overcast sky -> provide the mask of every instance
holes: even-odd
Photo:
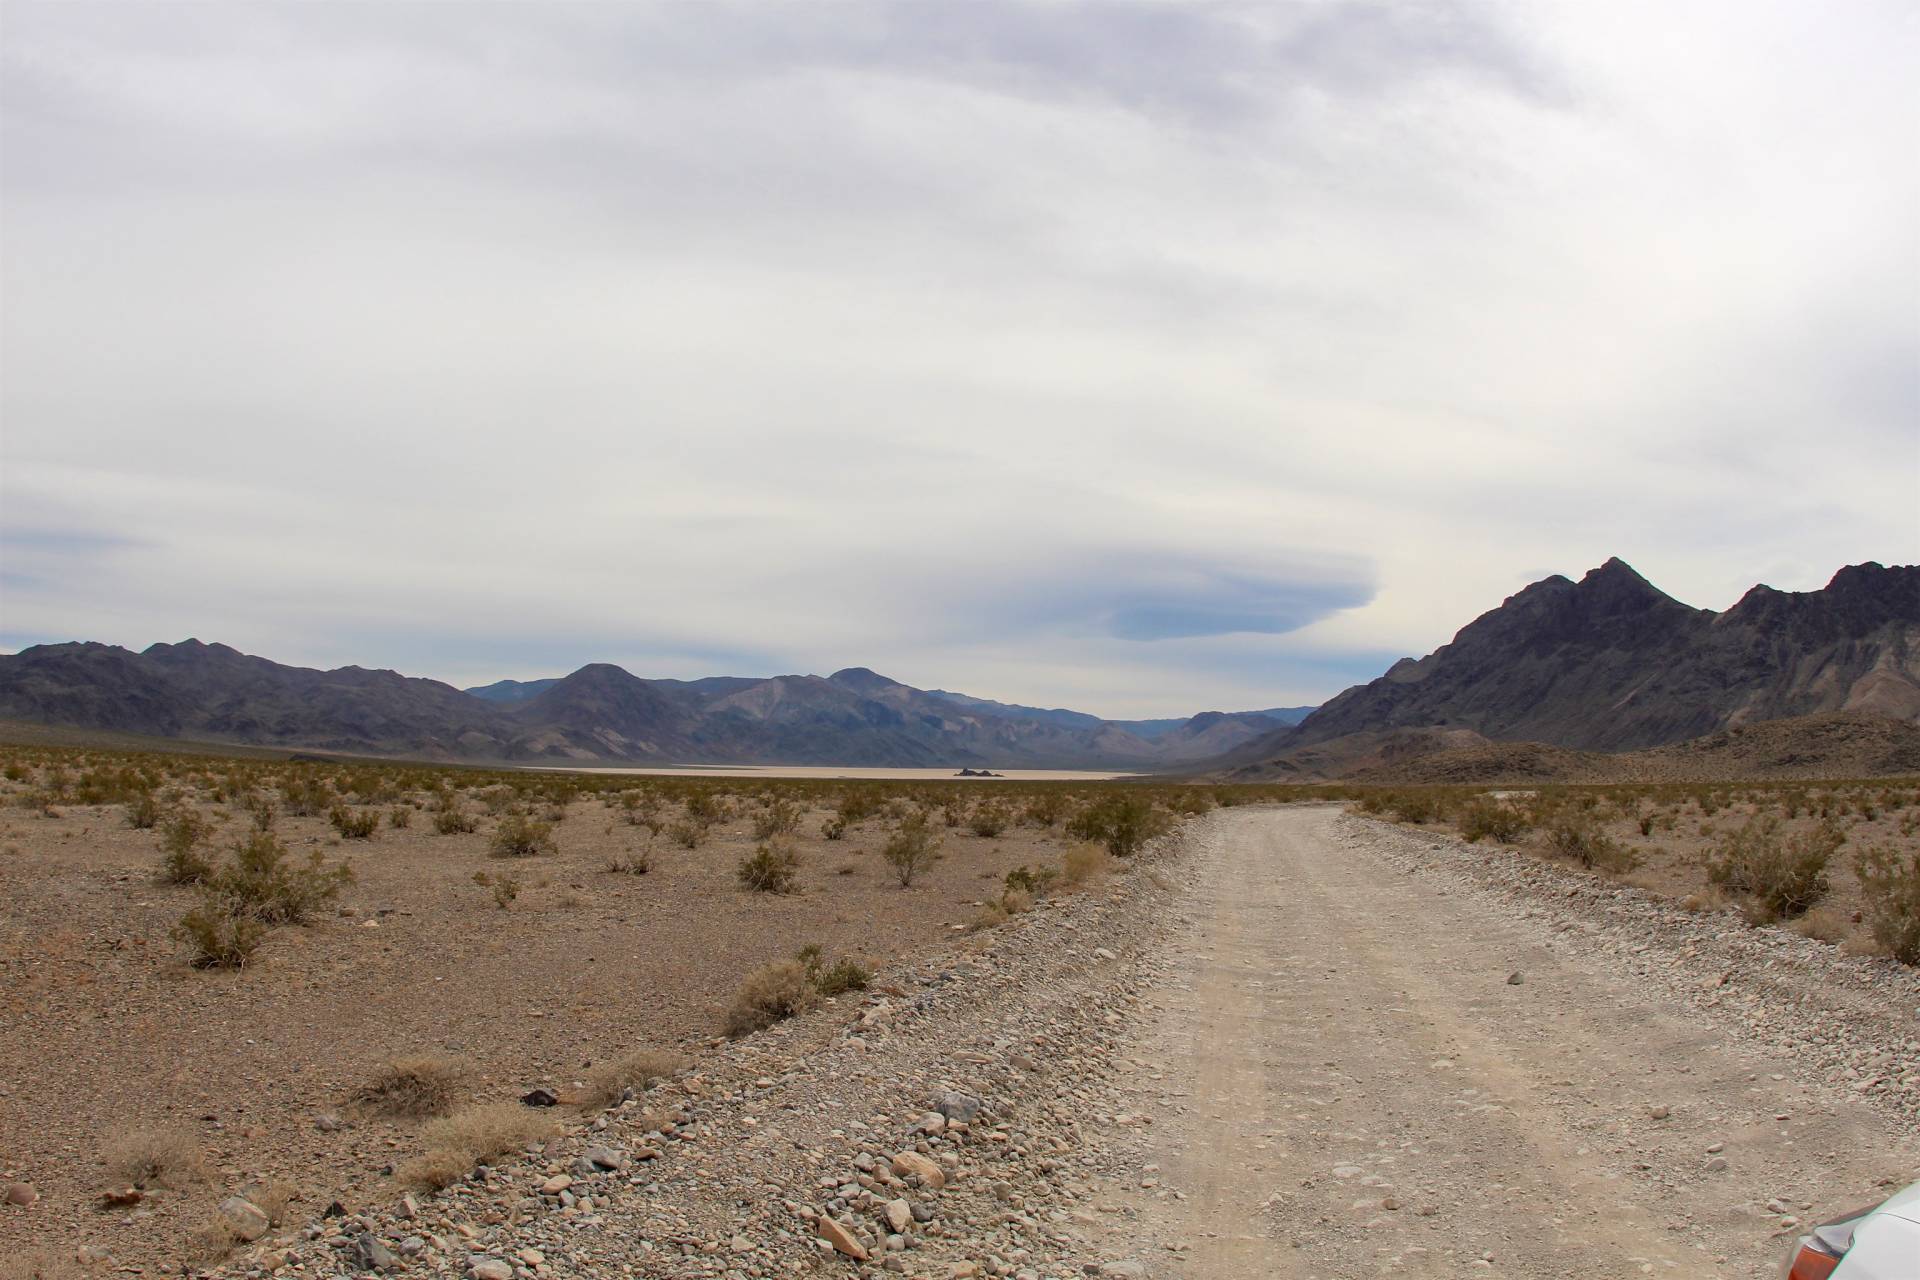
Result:
[[[1920,560],[1920,201],[1915,8],[1903,0],[1136,3],[33,4],[3,0],[0,401],[4,434],[0,645],[89,638],[136,646],[195,635],[301,665],[380,665],[466,684],[615,661],[642,675],[769,674],[866,664],[910,683],[1122,716],[1315,702],[1436,644],[1528,581],[1622,556],[1683,601],[1723,609],[1754,581],[1812,590],[1844,562]]]

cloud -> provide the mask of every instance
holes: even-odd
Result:
[[[1754,580],[1817,587],[1844,561],[1914,559],[1916,370],[1915,133],[1893,7],[1854,0],[1816,21],[1791,4],[1636,4],[846,4],[819,12],[785,5],[345,6],[12,6],[0,61],[0,279],[0,489],[12,528],[112,532],[113,546],[4,546],[9,627],[141,644],[195,633],[293,661],[383,664],[475,682],[604,657],[661,676],[868,665],[920,683],[1125,715],[1324,698],[1382,656],[1425,652],[1547,565],[1574,575],[1618,553],[1679,597],[1720,608]]]

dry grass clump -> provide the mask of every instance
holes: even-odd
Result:
[[[84,1280],[90,1273],[83,1268],[72,1254],[45,1248],[35,1248],[0,1260],[0,1280]]]
[[[492,1103],[468,1107],[443,1118],[432,1120],[420,1130],[424,1149],[395,1172],[404,1184],[424,1190],[438,1190],[464,1177],[477,1166],[522,1149],[551,1135],[557,1128],[556,1122],[544,1112],[514,1103]]]
[[[1846,914],[1830,906],[1821,906],[1813,909],[1791,922],[1790,928],[1803,936],[1836,945],[1843,941],[1853,932],[1854,925]]]
[[[602,1063],[591,1071],[586,1080],[586,1104],[597,1107],[610,1107],[631,1095],[643,1092],[657,1082],[672,1077],[685,1067],[687,1061],[679,1054],[657,1050],[637,1050]]]
[[[970,932],[984,931],[1006,923],[1011,917],[1011,913],[1006,908],[1004,894],[1002,898],[990,900],[982,904],[981,909],[967,927]]]
[[[385,1064],[364,1084],[353,1093],[351,1102],[383,1115],[419,1119],[446,1115],[452,1110],[457,1100],[466,1074],[463,1065],[451,1059],[430,1055],[412,1055],[395,1059]]]
[[[1065,887],[1081,887],[1099,880],[1111,872],[1114,859],[1102,846],[1083,842],[1070,848],[1063,855],[1058,881]]]
[[[751,974],[737,991],[725,1017],[725,1034],[738,1038],[810,1010],[818,1004],[821,996],[811,981],[805,964],[797,959],[769,964]]]
[[[282,1179],[274,1179],[248,1190],[247,1198],[266,1214],[272,1227],[288,1226],[292,1220],[294,1204],[302,1198],[302,1191],[295,1183]]]
[[[1015,872],[1009,872],[1007,885],[998,897],[982,903],[980,911],[968,925],[969,931],[976,932],[993,928],[1005,923],[1013,917],[1031,910],[1036,896],[1030,876],[1026,881],[1017,881],[1016,876],[1026,868],[1017,868]]]
[[[189,1132],[181,1129],[136,1130],[109,1143],[103,1156],[109,1181],[116,1187],[130,1186],[143,1189],[160,1187],[179,1191],[204,1182],[210,1177],[207,1162],[198,1140]]]
[[[639,875],[650,874],[653,865],[651,849],[641,848],[627,853],[611,855],[604,864],[604,869],[610,874]]]

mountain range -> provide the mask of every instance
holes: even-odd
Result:
[[[689,681],[639,678],[613,664],[590,664],[562,678],[501,682],[470,690],[387,671],[348,667],[325,671],[286,666],[221,645],[191,640],[134,651],[97,643],[43,644],[0,659],[0,718],[171,738],[474,762],[795,764],[948,767],[971,766],[1139,769],[1206,760],[1303,717],[1311,708],[1201,714],[1182,720],[1112,721],[1070,710],[1031,708],[907,686],[862,667],[827,676],[717,677]]]
[[[1794,593],[1757,585],[1721,614],[1679,603],[1615,558],[1574,581],[1556,574],[1532,584],[1461,629],[1449,643],[1321,705],[1126,722],[909,686],[858,666],[822,675],[645,680],[611,664],[592,663],[564,677],[462,688],[359,666],[324,671],[288,666],[195,639],[135,651],[92,642],[43,645],[0,657],[0,718],[177,739],[479,762],[768,763],[873,766],[1165,769],[1238,777],[1338,777],[1492,743],[1536,743],[1567,751],[1615,753],[1667,746],[1748,725],[1830,714],[1920,722],[1920,567],[1865,563],[1841,569],[1823,590]]]
[[[1233,749],[1219,767],[1243,776],[1326,776],[1484,741],[1540,743],[1578,751],[1619,752],[1666,746],[1754,723],[1840,712],[1912,722],[1920,719],[1920,566],[1885,567],[1871,562],[1842,568],[1822,590],[1794,593],[1756,585],[1724,613],[1691,607],[1669,597],[1616,557],[1574,582],[1557,574],[1532,584],[1461,629],[1450,643],[1417,660],[1403,658],[1379,678],[1341,693],[1300,722]]]

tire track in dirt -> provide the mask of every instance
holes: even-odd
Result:
[[[1393,855],[1398,833],[1321,807],[1222,811],[1194,841],[1192,920],[1143,1034],[1131,1091],[1164,1105],[1130,1193],[1139,1217],[1126,1225],[1155,1275],[1227,1280],[1257,1277],[1476,1274],[1519,1277],[1770,1276],[1790,1231],[1783,1220],[1871,1200],[1881,1180],[1912,1177],[1920,1149],[1869,1106],[1797,1077],[1787,1064],[1628,975],[1543,917]]]

